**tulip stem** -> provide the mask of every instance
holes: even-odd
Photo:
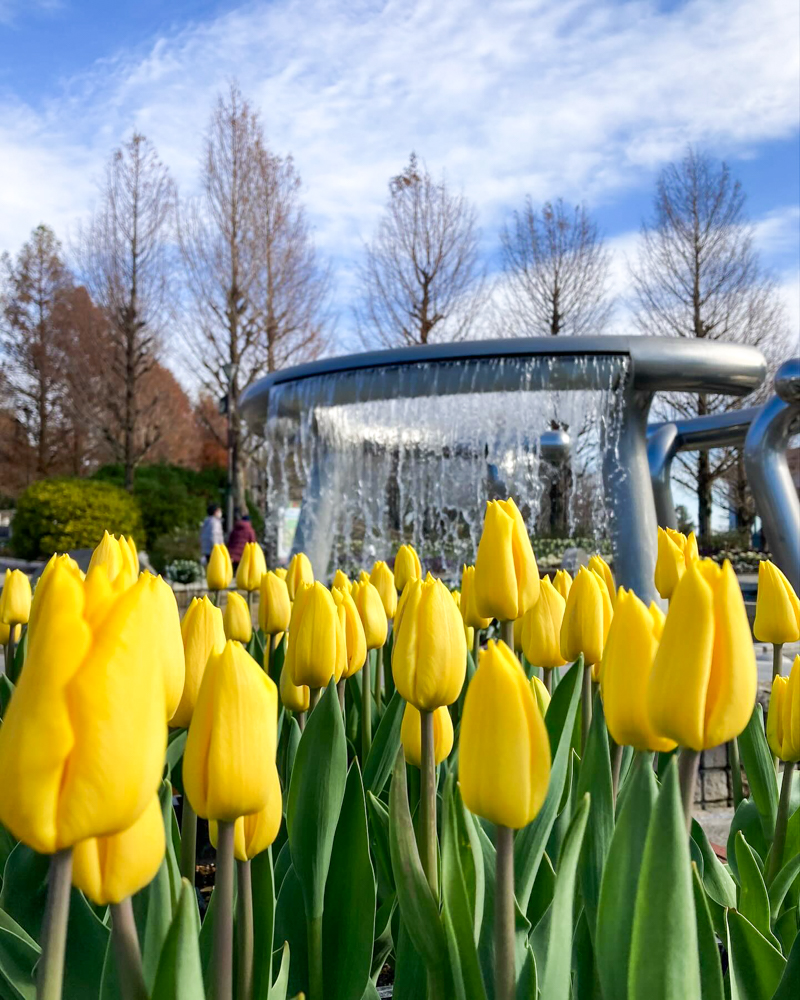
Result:
[[[514,624],[513,620],[509,620],[500,622],[500,637],[502,641],[506,643],[510,650],[514,653]]]
[[[420,816],[421,862],[434,898],[438,899],[437,820],[436,815],[436,773],[434,735],[434,716],[432,711],[420,710],[421,742],[421,783]]]
[[[516,986],[514,943],[514,895],[513,830],[503,826],[496,826],[496,844],[495,932],[495,1000],[514,1000]]]
[[[381,712],[382,702],[383,674],[383,650],[379,649],[376,653],[375,676],[375,699],[377,712]]]
[[[51,856],[48,877],[48,888],[46,905],[42,927],[42,956],[38,967],[37,986],[37,1000],[61,1000],[68,918],[71,888],[72,860],[72,848],[56,852]]]
[[[321,688],[311,688],[309,696],[309,705],[308,712],[309,714],[313,711],[317,704],[320,698],[321,694]]]
[[[122,1000],[147,1000],[148,993],[144,978],[141,954],[130,896],[111,906],[111,936]]]
[[[215,890],[215,912],[212,953],[213,983],[212,994],[215,1000],[232,1000],[233,899],[233,865],[234,823],[229,821],[218,821]]]
[[[188,797],[184,791],[182,802],[181,831],[181,851],[180,864],[181,876],[187,879],[194,889],[195,884],[196,868],[197,816],[188,800]]]
[[[611,754],[612,786],[612,802],[616,805],[617,798],[619,787],[619,783],[623,753],[623,746],[617,743],[609,736]]]
[[[592,665],[585,663],[583,670],[581,700],[581,752],[584,753],[591,724],[592,714]]]
[[[686,823],[687,833],[691,832],[693,813],[696,780],[699,766],[700,753],[687,747],[683,747],[679,753],[678,762],[680,789]]]
[[[542,668],[543,679],[543,683],[548,694],[552,695],[553,688],[553,684],[552,669]]]
[[[734,808],[735,810],[743,800],[743,793],[740,758],[737,738],[734,737],[728,744],[728,754],[731,773],[731,780]]]
[[[481,642],[481,629],[475,627],[474,632],[472,655],[474,668],[477,669]]]
[[[362,753],[361,766],[363,771],[371,746],[372,736],[371,703],[371,664],[373,651],[369,651],[362,669],[361,703]]]
[[[16,650],[15,635],[16,625],[12,624],[9,627],[9,634],[6,649],[6,676],[16,684],[17,679],[15,669],[15,654]]]
[[[308,1000],[323,1000],[324,981],[323,976],[323,918],[321,913],[318,917],[307,918],[308,969],[309,983]]]
[[[768,888],[781,869],[785,847],[790,808],[792,783],[795,766],[794,762],[785,762],[773,841],[770,853],[766,882]]]
[[[266,675],[271,677],[272,672],[273,646],[274,636],[268,633],[266,636],[265,650],[266,662]]]
[[[340,707],[343,715],[345,714],[345,687],[346,681],[344,677],[342,677],[337,684],[337,690]]]
[[[306,719],[306,712],[301,712],[296,714],[296,719],[298,723],[299,730],[302,732],[304,730]]]
[[[773,679],[777,676],[781,675],[782,671],[782,659],[783,643],[773,643],[773,669],[772,673]]]
[[[254,928],[251,865],[249,860],[236,862],[238,886],[237,909],[238,953],[237,962],[237,1000],[251,1000],[253,985]]]

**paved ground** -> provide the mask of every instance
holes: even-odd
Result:
[[[734,810],[730,808],[708,810],[696,809],[694,815],[697,820],[703,828],[710,843],[724,848],[727,843],[730,826],[733,818]]]

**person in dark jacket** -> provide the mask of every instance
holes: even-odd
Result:
[[[234,524],[229,536],[227,545],[234,571],[235,572],[241,559],[245,544],[257,540],[249,515],[236,511],[234,518]]]

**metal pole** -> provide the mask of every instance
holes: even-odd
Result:
[[[675,423],[666,423],[661,425],[648,435],[647,453],[658,523],[661,527],[678,529],[677,517],[671,487],[671,472],[672,462],[678,450],[679,440],[678,428]]]

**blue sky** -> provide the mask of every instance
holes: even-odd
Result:
[[[442,171],[477,204],[487,255],[492,256],[501,224],[526,196],[585,201],[597,215],[615,253],[615,287],[623,297],[627,287],[625,260],[635,252],[637,227],[650,207],[654,178],[691,141],[728,160],[745,187],[764,259],[780,282],[796,336],[800,324],[800,139],[800,12],[792,0],[699,0],[652,2],[601,0],[264,0],[243,4],[210,0],[0,0],[0,250],[14,250],[39,221],[49,222],[65,240],[92,205],[109,151],[135,126],[153,139],[185,195],[195,191],[200,141],[215,93],[234,75],[262,112],[268,135],[276,151],[293,153],[304,181],[306,198],[320,247],[332,260],[342,310],[352,290],[353,267],[385,201],[387,177],[399,170],[413,147],[436,173]]]

